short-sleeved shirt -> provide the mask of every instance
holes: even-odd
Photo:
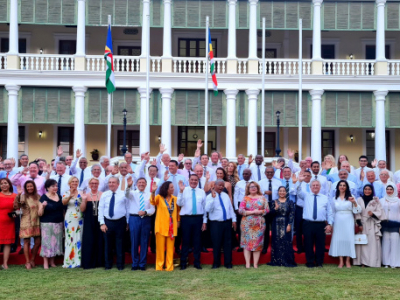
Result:
[[[53,201],[52,199],[48,198],[46,194],[45,194],[41,196],[40,201],[42,203],[47,200],[47,204],[44,209],[44,213],[43,214],[40,218],[40,222],[43,223],[60,223],[64,221],[64,205],[63,205],[61,197],[59,197],[59,201]]]

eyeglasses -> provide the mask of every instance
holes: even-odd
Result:
[[[364,160],[366,159],[362,160],[358,160],[361,162],[368,162],[368,160]]]
[[[186,162],[185,164],[189,165],[193,164],[191,162]]]
[[[251,186],[248,188],[252,189],[253,188],[257,188],[257,186]]]

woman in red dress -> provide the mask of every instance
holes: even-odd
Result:
[[[8,215],[14,211],[13,206],[14,199],[17,195],[13,193],[13,187],[11,182],[8,178],[4,178],[0,180],[0,245],[4,245],[3,248],[3,262],[2,269],[8,269],[8,262],[11,246],[15,241],[15,223],[13,218]]]

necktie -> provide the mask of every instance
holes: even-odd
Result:
[[[195,189],[192,189],[192,215],[197,215],[197,207],[196,194]]]
[[[258,181],[260,181],[261,180],[261,176],[260,167],[258,164],[257,168],[258,166]]]
[[[226,211],[224,204],[221,197],[221,194],[218,194],[220,203],[223,213],[223,221],[226,221],[227,218]]]
[[[364,169],[362,166],[360,174],[360,180],[364,180],[363,179],[362,177],[364,176]]]
[[[313,219],[316,220],[317,218],[317,195],[314,195],[314,200],[313,215]]]
[[[206,174],[206,167],[204,167],[203,177],[204,176],[205,178]]]
[[[61,195],[61,189],[62,175],[59,175],[58,186],[58,194]]]
[[[113,191],[109,206],[109,217],[112,218],[113,218],[114,214],[115,198],[115,194]]]
[[[144,199],[143,192],[140,192],[139,201],[140,199],[139,204],[139,209],[140,211],[144,211],[145,209]]]
[[[218,165],[213,163],[212,166],[216,166]]]
[[[122,176],[121,183],[121,190],[124,191],[125,189],[125,176]]]
[[[306,183],[306,190],[309,194],[310,192],[310,190],[309,183]]]
[[[199,180],[199,188],[202,189],[201,182],[201,177]]]
[[[9,176],[9,172],[7,172],[6,177],[7,179]]]
[[[286,188],[285,186],[286,192],[286,199],[289,200],[289,182],[290,181],[286,180]]]
[[[269,185],[268,190],[272,192],[272,183],[271,179],[269,179]],[[269,195],[268,196],[268,201],[271,202],[272,202],[272,193]]]
[[[238,168],[238,172],[240,176],[241,172],[242,165],[239,165]]]
[[[281,168],[280,173],[280,179],[283,179],[283,170]]]
[[[73,175],[71,170],[69,170],[69,175]]]
[[[80,180],[79,183],[79,187],[80,187],[84,179],[84,170],[81,170]]]
[[[375,186],[373,189],[373,196],[376,196],[375,190]],[[373,182],[371,185],[373,186]]]
[[[316,174],[315,177],[316,181],[318,178]]]

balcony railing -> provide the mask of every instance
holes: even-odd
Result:
[[[296,59],[266,59],[265,62],[265,75],[299,75],[299,61]],[[303,60],[302,65],[303,65],[302,74],[307,75],[311,74],[311,59]],[[262,74],[262,58],[259,61],[259,74]]]
[[[7,57],[5,53],[0,53],[0,69],[6,69],[7,67]]]
[[[371,60],[323,60],[323,75],[341,75],[362,76],[367,76],[374,75],[375,61]]]
[[[400,75],[400,61],[390,60],[392,61],[388,61],[388,75]]]
[[[205,58],[180,57],[173,57],[172,60],[173,65],[172,68],[173,73],[204,73],[206,68],[206,62]],[[220,74],[224,74],[227,72],[226,63],[226,58],[215,58],[215,72]],[[211,68],[210,63],[208,68]]]
[[[75,70],[75,60],[74,55],[53,55],[45,54],[47,55],[41,54],[20,54],[20,69],[23,70],[48,71],[68,71]]]

